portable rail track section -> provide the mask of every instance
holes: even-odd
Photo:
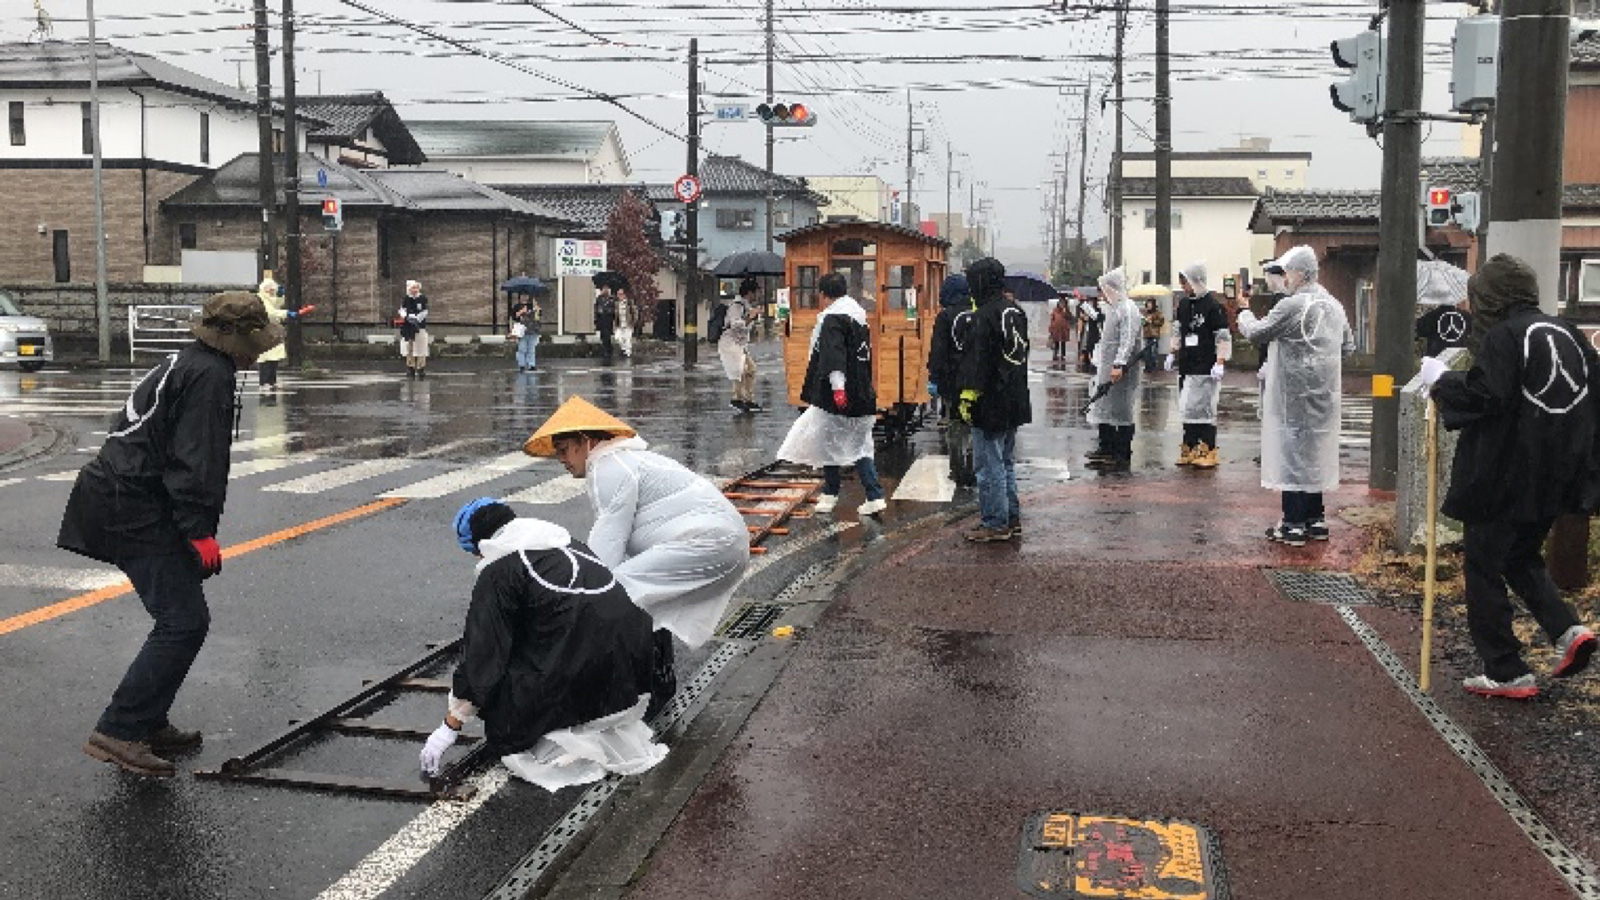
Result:
[[[758,555],[768,552],[764,543],[768,537],[789,535],[789,520],[811,518],[811,505],[816,503],[818,491],[824,483],[815,470],[777,461],[733,480],[723,487],[723,493],[747,521],[751,554]]]

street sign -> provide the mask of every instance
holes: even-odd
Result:
[[[674,194],[677,199],[686,204],[692,204],[700,198],[702,193],[702,186],[700,181],[697,177],[690,175],[683,175],[674,182]]]
[[[775,291],[775,300],[777,312],[777,316],[780,321],[786,320],[790,317],[791,305],[791,296],[789,287],[780,288]]]
[[[562,238],[555,241],[555,275],[560,276],[589,276],[606,270],[607,246],[606,241]]]
[[[746,120],[749,116],[749,106],[745,104],[726,104],[716,106],[714,118],[718,122],[729,122]]]
[[[326,169],[319,168],[317,172],[316,179],[319,188],[326,188],[328,184],[328,177]]]

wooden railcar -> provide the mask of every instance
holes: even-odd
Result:
[[[869,329],[873,337],[873,364],[880,418],[891,437],[909,430],[920,417],[921,408],[929,401],[926,364],[933,324],[939,308],[938,292],[946,274],[949,242],[905,227],[883,223],[833,222],[807,226],[778,236],[785,245],[785,282],[789,295],[788,315],[784,323],[784,357],[789,403],[798,407],[808,361],[811,333],[821,310],[826,304],[816,286],[822,276],[833,271],[846,276],[850,294],[867,310]]]

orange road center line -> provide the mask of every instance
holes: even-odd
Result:
[[[339,524],[404,504],[406,500],[399,498],[388,498],[276,532],[222,549],[222,559],[231,559]],[[133,592],[131,582],[125,581],[90,591],[65,600],[0,620],[0,635],[7,634],[69,614]]]

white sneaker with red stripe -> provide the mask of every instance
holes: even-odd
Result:
[[[1559,661],[1550,675],[1554,678],[1566,678],[1580,673],[1586,668],[1600,643],[1590,629],[1581,625],[1575,625],[1568,629],[1557,643],[1556,648],[1560,656]]]
[[[1527,674],[1506,682],[1497,682],[1485,675],[1474,676],[1463,680],[1462,685],[1466,691],[1482,696],[1516,699],[1531,699],[1538,695],[1539,689],[1533,675]]]

